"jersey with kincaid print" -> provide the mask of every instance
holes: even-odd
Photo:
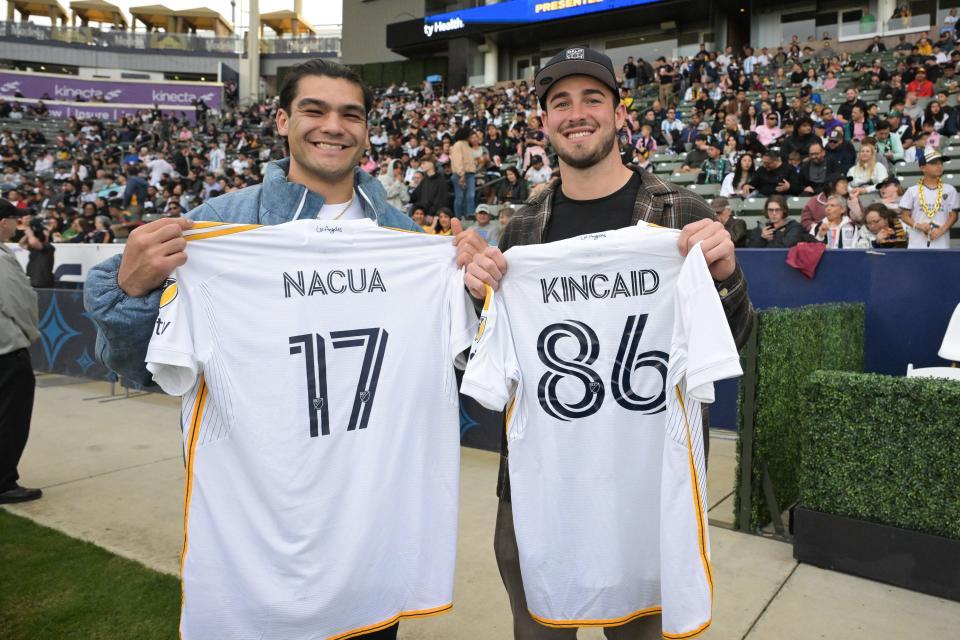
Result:
[[[678,232],[641,223],[635,227],[580,236],[547,244],[513,247],[504,254],[509,266],[498,293],[488,296],[461,391],[491,409],[505,408],[512,506],[523,582],[530,613],[540,623],[551,627],[618,626],[646,615],[662,613],[664,637],[688,639],[710,625],[713,589],[706,510],[706,475],[700,419],[702,402],[713,402],[713,382],[740,374],[739,357],[699,244],[683,259],[677,250]]]

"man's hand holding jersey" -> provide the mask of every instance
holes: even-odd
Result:
[[[162,218],[144,225],[132,231],[125,246],[117,276],[117,285],[130,297],[141,297],[160,287],[171,273],[186,262],[186,241],[182,236],[183,231],[192,227],[192,221],[185,218]]]
[[[488,246],[487,242],[482,238],[472,229],[464,230],[461,221],[457,218],[451,218],[451,230],[454,237],[453,243],[457,250],[457,266],[460,267],[471,264],[475,255],[485,250]]]
[[[736,267],[734,245],[724,225],[716,220],[704,219],[684,226],[681,231],[677,246],[681,255],[685,256],[695,244],[702,241],[702,250],[712,277],[716,281],[722,281],[732,276]],[[468,264],[464,280],[467,288],[472,296],[479,299],[485,297],[485,286],[489,286],[494,290],[499,289],[499,283],[507,271],[507,263],[501,251],[495,247],[488,247],[473,256],[473,261]]]
[[[724,281],[732,276],[736,269],[735,248],[729,233],[719,221],[705,218],[689,224],[682,228],[678,245],[681,256],[685,256],[698,242],[702,242],[701,248],[710,272],[713,279],[718,282]]]

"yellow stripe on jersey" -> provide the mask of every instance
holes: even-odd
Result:
[[[402,619],[409,618],[417,618],[428,617],[445,613],[451,610],[453,605],[452,602],[439,607],[423,610],[402,612],[394,616],[387,620],[330,637],[326,640],[347,640],[358,636],[376,632],[391,626]]]
[[[208,389],[202,373],[198,383],[198,390],[191,415],[187,443],[185,496],[184,505],[184,536],[181,554],[180,574],[181,578],[181,616],[184,604],[184,595],[183,574],[188,543],[188,521],[193,482],[193,469],[196,449]]]
[[[423,234],[423,232],[421,231],[412,230],[386,226],[382,226],[381,229],[400,232],[404,233],[419,234]]]
[[[692,631],[681,634],[676,634],[662,633],[663,638],[670,640],[685,640],[697,637],[710,627],[712,620],[709,620],[700,626]]]
[[[515,394],[509,404],[506,412],[505,421],[505,431],[508,435],[510,423],[515,405],[517,398]]]
[[[229,235],[259,228],[264,225],[252,224],[246,225],[237,225],[200,233],[188,234],[182,235],[187,242],[206,239],[222,236]]]
[[[213,227],[222,226],[229,224],[225,222],[209,221],[194,221],[192,227],[189,229],[200,229]]]
[[[488,311],[492,298],[493,292],[492,288],[488,285],[484,285],[485,287],[485,298],[483,308],[483,312]]]
[[[487,320],[485,317],[481,318],[476,335],[474,341],[479,342],[484,332]]]
[[[562,621],[546,619],[528,611],[531,617],[539,623],[545,626],[556,628],[587,627],[595,627],[599,626],[608,627],[621,626],[640,618],[661,613],[661,606],[655,606],[634,612],[623,617],[614,619],[580,620],[566,620]]]
[[[706,549],[706,537],[703,519],[703,506],[699,488],[699,480],[694,461],[689,420],[678,384],[675,390],[683,414],[686,432],[692,486],[698,531],[698,541],[701,560],[710,589],[712,601],[713,593],[712,573]]]

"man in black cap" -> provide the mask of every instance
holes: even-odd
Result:
[[[23,214],[6,199],[0,199],[0,504],[37,500],[42,494],[41,489],[31,489],[20,486],[17,468],[28,438],[35,387],[35,379],[28,349],[38,336],[38,307],[37,296],[18,261],[4,243],[10,241],[16,231],[17,220]]]
[[[845,175],[856,162],[857,158],[857,152],[852,143],[845,141],[843,128],[838,127],[833,129],[828,136],[826,152],[826,159],[830,167],[836,167],[838,173]]]
[[[542,109],[547,133],[558,156],[560,176],[518,210],[502,234],[497,248],[491,247],[478,254],[468,266],[465,282],[473,297],[483,299],[486,285],[496,290],[508,266],[502,252],[513,246],[547,243],[591,233],[609,231],[637,224],[640,220],[680,230],[677,247],[683,256],[699,241],[737,345],[743,345],[752,326],[752,315],[743,274],[736,262],[732,238],[705,201],[693,192],[665,181],[650,172],[633,170],[622,163],[617,145],[617,133],[627,119],[626,109],[618,100],[618,87],[612,63],[608,56],[586,48],[568,48],[555,55],[536,74],[534,87]],[[523,587],[514,527],[507,459],[506,434],[503,430],[501,469],[497,493],[500,498],[495,539],[495,552],[513,612],[515,638],[526,640],[576,639],[577,627],[553,628],[536,623],[529,613]],[[650,615],[604,629],[607,638],[637,640],[662,637],[660,615]]]

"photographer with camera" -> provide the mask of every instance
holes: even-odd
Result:
[[[54,276],[53,272],[55,248],[51,242],[42,219],[35,218],[29,213],[21,218],[23,234],[19,241],[19,245],[30,253],[26,272],[31,284],[34,288],[54,288]]]

